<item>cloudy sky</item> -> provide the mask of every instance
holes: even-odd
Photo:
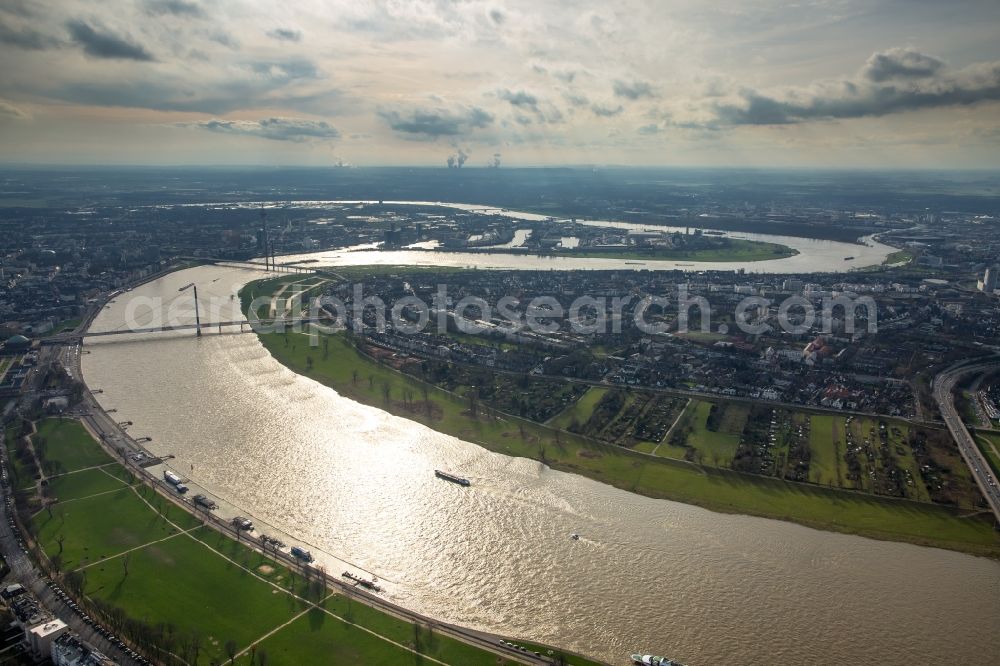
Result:
[[[0,161],[52,163],[444,165],[449,158],[467,166],[565,164],[700,165],[962,168],[1000,168],[1000,2],[955,0],[741,0],[729,2],[697,0],[302,0],[291,2],[236,0],[0,0]]]

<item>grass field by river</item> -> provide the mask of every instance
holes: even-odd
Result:
[[[86,498],[99,493],[117,491],[125,487],[123,480],[100,469],[87,469],[76,472],[65,474],[49,479],[46,494],[51,498],[61,502]]]
[[[570,405],[549,422],[551,426],[565,429],[575,422],[580,423],[585,423],[600,400],[605,396],[609,389],[602,387],[591,387],[587,391],[581,398],[574,403]]]
[[[707,426],[708,417],[713,403],[694,399],[685,411],[679,426],[690,424],[691,431],[687,438],[687,444],[693,447],[701,453],[703,461],[712,461],[717,466],[728,466],[734,457],[746,417],[749,411],[749,406],[735,403],[723,403],[720,408],[723,412],[720,425],[716,430],[709,430]]]
[[[99,447],[94,444],[90,435],[78,421],[64,419],[48,419],[38,424],[36,434],[32,437],[36,449],[45,457],[47,473],[68,472],[112,462],[111,458]]]
[[[943,506],[885,499],[861,494],[794,483],[645,455],[503,414],[495,418],[469,414],[469,404],[464,398],[421,383],[360,353],[342,333],[329,336],[329,348],[309,346],[307,335],[271,333],[258,336],[274,358],[297,372],[327,384],[345,396],[425,424],[430,427],[504,454],[541,460],[553,468],[575,472],[633,492],[699,505],[718,511],[749,514],[792,521],[818,528],[999,556],[1000,540],[985,517],[965,518],[959,510]],[[406,402],[404,395],[418,396]]]
[[[515,663],[329,591],[304,576],[210,528],[151,489],[136,482],[127,471],[109,457],[76,421],[52,419],[40,422],[38,430],[46,435],[48,458],[57,468],[71,470],[51,478],[48,487],[53,504],[34,515],[34,526],[43,549],[69,576],[78,576],[87,599],[101,607],[120,609],[129,619],[142,622],[160,633],[162,645],[177,657],[158,656],[164,663],[223,664],[235,653],[238,661],[264,664],[262,653],[267,654],[267,664],[356,663],[393,665],[431,663],[489,665]],[[589,666],[595,662],[570,655],[567,664]]]
[[[843,446],[837,430],[844,419],[838,416],[828,415],[813,415],[811,421],[810,438],[809,443],[812,456],[810,461],[809,476],[811,482],[831,486],[841,486],[844,479],[843,462]]]
[[[883,265],[900,266],[910,263],[914,256],[912,252],[908,250],[897,250],[897,251],[890,253],[883,262]]]

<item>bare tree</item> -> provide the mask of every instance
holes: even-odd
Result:
[[[478,408],[478,390],[475,388],[470,388],[467,394],[469,402],[469,411],[472,418],[477,418]]]

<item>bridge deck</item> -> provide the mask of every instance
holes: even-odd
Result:
[[[281,318],[256,320],[252,322],[245,320],[237,320],[203,323],[199,324],[193,323],[155,326],[139,328],[119,329],[104,331],[91,331],[67,333],[51,336],[42,341],[47,344],[58,344],[78,341],[85,338],[154,333],[200,329],[202,332],[222,328],[240,327],[240,332],[250,333],[278,326],[292,326],[313,323],[330,323],[329,317],[299,317],[286,319]]]

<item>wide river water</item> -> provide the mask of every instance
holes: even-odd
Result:
[[[679,503],[645,498],[524,459],[506,457],[350,400],[276,362],[253,335],[176,333],[89,339],[82,359],[85,378],[105,408],[116,408],[118,419],[134,421],[131,434],[152,436],[151,451],[176,455],[170,466],[223,501],[222,514],[241,513],[307,547],[336,575],[346,567],[378,575],[391,600],[442,620],[522,638],[552,643],[619,664],[634,650],[666,654],[690,664],[995,664],[1000,651],[1000,562],[947,551],[822,532],[779,521],[716,513]],[[238,315],[237,289],[263,272],[206,265],[174,273],[118,297],[95,321],[93,330],[120,328],[132,298],[144,296],[176,303],[189,297],[177,289],[195,281],[201,298],[217,297],[225,317]],[[474,481],[468,490],[434,479],[434,468],[453,468]],[[390,264],[401,253],[348,253]],[[416,255],[448,260],[453,256],[414,251]],[[489,265],[505,266],[501,255],[491,255]]]

